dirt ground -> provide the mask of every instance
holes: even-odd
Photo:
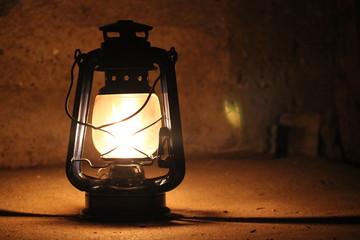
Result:
[[[206,158],[202,157],[191,157],[187,159],[187,172],[183,183],[177,188],[167,194],[167,204],[172,212],[166,219],[140,222],[90,222],[79,219],[78,214],[84,206],[84,193],[77,190],[68,182],[63,168],[10,170],[0,170],[0,186],[2,193],[0,197],[0,239],[178,239],[338,239],[360,239],[360,168],[351,164],[318,158],[306,158],[300,157],[273,159],[266,156],[250,156],[238,155]]]

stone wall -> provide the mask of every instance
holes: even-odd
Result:
[[[319,145],[328,148],[338,137],[338,124],[326,125],[321,123],[338,119],[338,114],[335,97],[336,93],[336,73],[335,49],[336,45],[335,4],[331,1],[325,5],[323,1],[258,0],[254,1],[207,0],[162,1],[158,0],[106,0],[102,1],[84,0],[75,1],[65,0],[1,0],[0,5],[0,65],[3,71],[0,76],[1,102],[0,167],[25,167],[64,164],[66,154],[70,122],[65,115],[63,105],[70,78],[70,68],[73,61],[73,50],[79,48],[84,52],[98,48],[103,39],[98,27],[123,19],[131,19],[154,27],[149,38],[152,45],[168,49],[174,45],[179,54],[179,59],[176,65],[186,154],[222,153],[236,151],[271,152],[276,142],[271,130],[279,125],[279,120],[283,114],[312,115],[320,118],[319,135],[322,140],[323,125],[333,135],[325,137],[330,143]],[[100,87],[102,76],[96,75],[96,86]],[[331,157],[341,157],[341,152],[330,153]],[[342,148],[338,145],[333,148]]]

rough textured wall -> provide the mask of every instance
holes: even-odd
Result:
[[[360,13],[360,2],[357,0],[355,5],[353,0],[347,0],[345,1],[337,1],[337,7],[339,14],[337,25],[338,41],[337,40],[336,54],[337,76],[335,81],[337,89],[336,100],[338,111],[339,121],[341,136],[341,141],[344,151],[346,159],[359,163],[360,163],[360,93],[360,67]]]
[[[333,7],[330,2],[324,5],[322,1],[257,1],[258,5],[251,1],[230,2],[231,8],[231,15],[228,26],[231,33],[228,47],[231,54],[230,73],[236,76],[228,84],[231,94],[243,107],[244,120],[243,133],[239,135],[239,140],[243,140],[250,148],[259,151],[267,151],[271,146],[271,135],[270,126],[276,124],[281,115],[288,112],[295,114],[318,114],[324,118],[328,115],[335,115],[336,108],[334,98],[334,66],[333,52],[335,48]]]
[[[234,151],[269,152],[272,146],[271,126],[277,125],[282,114],[290,112],[298,114],[315,114],[323,119],[335,114],[333,58],[334,31],[333,27],[332,4],[325,4],[321,1],[236,1],[224,0],[170,1],[142,0],[104,1],[82,0],[78,1],[62,0],[1,0],[0,5],[0,65],[3,71],[0,76],[1,102],[0,167],[12,167],[62,164],[65,160],[70,122],[65,116],[63,104],[68,86],[74,49],[80,48],[84,53],[99,47],[103,37],[97,27],[123,19],[131,19],[154,27],[149,38],[152,45],[168,49],[174,45],[179,53],[179,61],[176,65],[186,154]],[[101,86],[101,79],[95,83]],[[335,125],[331,131],[337,132]]]
[[[222,115],[222,108],[213,102],[220,101],[220,96],[216,96],[222,83],[217,81],[220,74],[224,82],[227,78],[229,53],[226,48],[227,43],[226,30],[226,3],[214,1],[153,1],[72,1],[24,0],[14,1],[6,0],[1,2],[0,18],[1,50],[0,63],[2,67],[1,82],[1,109],[0,166],[11,167],[58,164],[64,162],[66,154],[70,122],[65,116],[63,104],[70,78],[70,68],[73,61],[73,51],[78,48],[85,52],[98,48],[103,39],[98,27],[123,19],[132,19],[155,27],[149,34],[152,45],[168,49],[175,45],[180,57],[177,64],[178,84],[187,154],[196,150],[205,151],[210,147],[216,147],[218,140],[222,141],[229,131]],[[220,39],[218,34],[225,34]],[[100,79],[96,84],[102,84]]]

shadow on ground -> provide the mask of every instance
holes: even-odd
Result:
[[[208,211],[188,211],[182,210],[174,211],[180,213],[170,213],[160,218],[152,219],[142,219],[127,221],[123,219],[120,221],[109,221],[85,220],[77,215],[60,215],[42,214],[18,212],[16,211],[0,210],[0,217],[24,217],[47,218],[63,218],[72,222],[76,222],[84,224],[109,225],[121,225],[141,227],[142,226],[146,227],[153,226],[170,226],[196,224],[209,224],[217,222],[232,223],[262,223],[266,224],[270,223],[275,224],[326,224],[349,225],[356,225],[360,224],[360,216],[330,216],[324,217],[320,216],[316,217],[228,217],[217,214],[219,213]]]

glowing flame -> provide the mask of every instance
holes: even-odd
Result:
[[[92,129],[92,136],[95,147],[100,154],[104,154],[103,158],[143,158],[151,155],[158,149],[158,136],[161,125],[161,115],[160,104],[157,96],[152,94],[149,101],[144,108],[135,116],[125,121],[109,126],[102,128],[102,129],[111,133],[111,134],[98,130]],[[145,103],[148,93],[142,94],[119,94],[97,95],[95,100],[92,121],[93,125],[98,126],[116,122],[126,118],[135,113]],[[145,129],[139,132],[137,131]]]

